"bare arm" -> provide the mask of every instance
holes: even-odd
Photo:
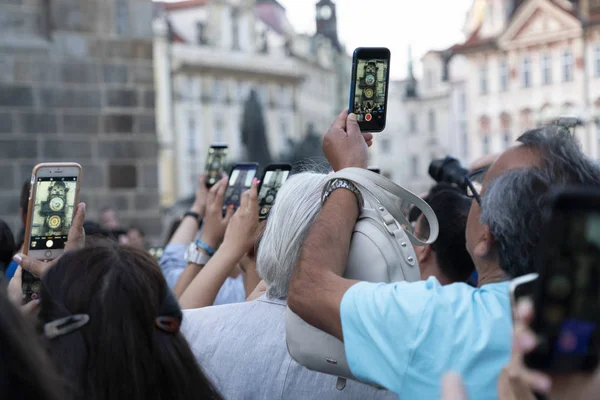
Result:
[[[258,224],[257,180],[255,180],[251,189],[242,195],[240,206],[227,227],[222,245],[215,255],[200,271],[180,297],[180,304],[184,309],[205,307],[213,304],[218,293],[224,282],[247,252],[254,246],[256,229]],[[222,204],[222,197],[218,203]]]
[[[356,281],[348,280],[341,277],[345,269],[347,261],[353,229],[358,216],[358,203],[355,195],[351,191],[339,189],[331,194],[311,229],[302,249],[299,262],[294,272],[289,291],[288,304],[292,310],[308,323],[343,340],[340,312],[340,304],[345,293]]]
[[[179,300],[182,308],[187,309],[199,308],[209,306],[213,304],[219,291],[226,279],[237,264],[239,260],[238,252],[232,251],[223,246],[208,263],[197,274],[181,296]]]
[[[340,310],[341,301],[347,290],[357,282],[342,278],[346,265],[354,226],[360,213],[355,193],[344,189],[338,189],[331,194],[313,225],[302,247],[300,257],[290,284],[288,304],[291,309],[308,323],[343,340]],[[344,110],[336,119],[323,139],[323,150],[335,172],[349,167],[368,168],[368,148],[372,143],[373,136],[369,134],[362,134],[355,115]]]
[[[178,228],[173,235],[169,243],[170,244],[180,244],[189,245],[194,239],[199,229],[199,224],[197,220],[190,216],[186,216],[182,220]],[[195,201],[190,210],[191,211],[199,214],[200,218],[204,218],[208,191],[205,184],[205,177],[201,176],[199,180]]]

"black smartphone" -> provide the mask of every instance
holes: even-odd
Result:
[[[388,98],[390,58],[391,54],[389,49],[385,48],[357,48],[353,55],[351,89],[350,96],[349,111],[357,115],[359,125],[362,132],[379,132],[383,131],[386,125],[387,102]]]
[[[264,171],[259,190],[259,220],[266,220],[272,207],[273,207],[278,191],[290,175],[292,168],[291,164],[269,164]]]
[[[381,172],[380,168],[376,167],[369,167],[368,170],[377,174],[381,174]]]
[[[539,274],[534,290],[535,316],[531,326],[540,341],[534,351],[525,356],[525,362],[530,368],[557,374],[594,371],[598,365],[600,348],[600,296],[598,295],[600,286],[600,190],[586,188],[566,188],[551,194],[549,205],[545,211],[546,227],[539,246],[536,261]]]
[[[224,213],[232,205],[235,211],[239,207],[242,194],[251,187],[252,183],[258,172],[259,164],[257,163],[238,163],[233,167],[229,176],[229,180],[228,187],[225,192],[223,209]]]
[[[213,144],[209,149],[206,164],[206,186],[209,188],[213,186],[221,179],[228,152],[228,146],[225,144]]]

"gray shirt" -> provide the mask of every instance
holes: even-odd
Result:
[[[274,400],[279,399],[294,400],[325,399],[396,399],[392,392],[378,390],[369,386],[349,380],[342,392],[336,389],[337,377],[311,371],[296,363],[289,355],[285,339],[285,319],[286,301],[269,298],[265,295],[254,301],[185,311],[182,329],[199,364],[221,393],[227,400],[258,399]]]

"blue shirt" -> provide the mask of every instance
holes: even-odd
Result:
[[[444,374],[450,371],[459,373],[463,378],[471,399],[498,399],[497,381],[502,368],[509,362],[512,342],[512,326],[508,282],[497,283],[475,288],[463,283],[441,286],[435,277],[431,277],[426,281],[407,283],[378,284],[363,282],[354,285],[345,294],[341,303],[341,317],[346,354],[351,371],[361,380],[378,384],[396,393],[400,399],[439,399],[441,382]]]

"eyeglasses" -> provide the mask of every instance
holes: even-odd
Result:
[[[481,205],[481,192],[483,179],[488,168],[481,168],[470,173],[465,176],[465,181],[467,188],[466,193],[468,197],[473,198]]]

